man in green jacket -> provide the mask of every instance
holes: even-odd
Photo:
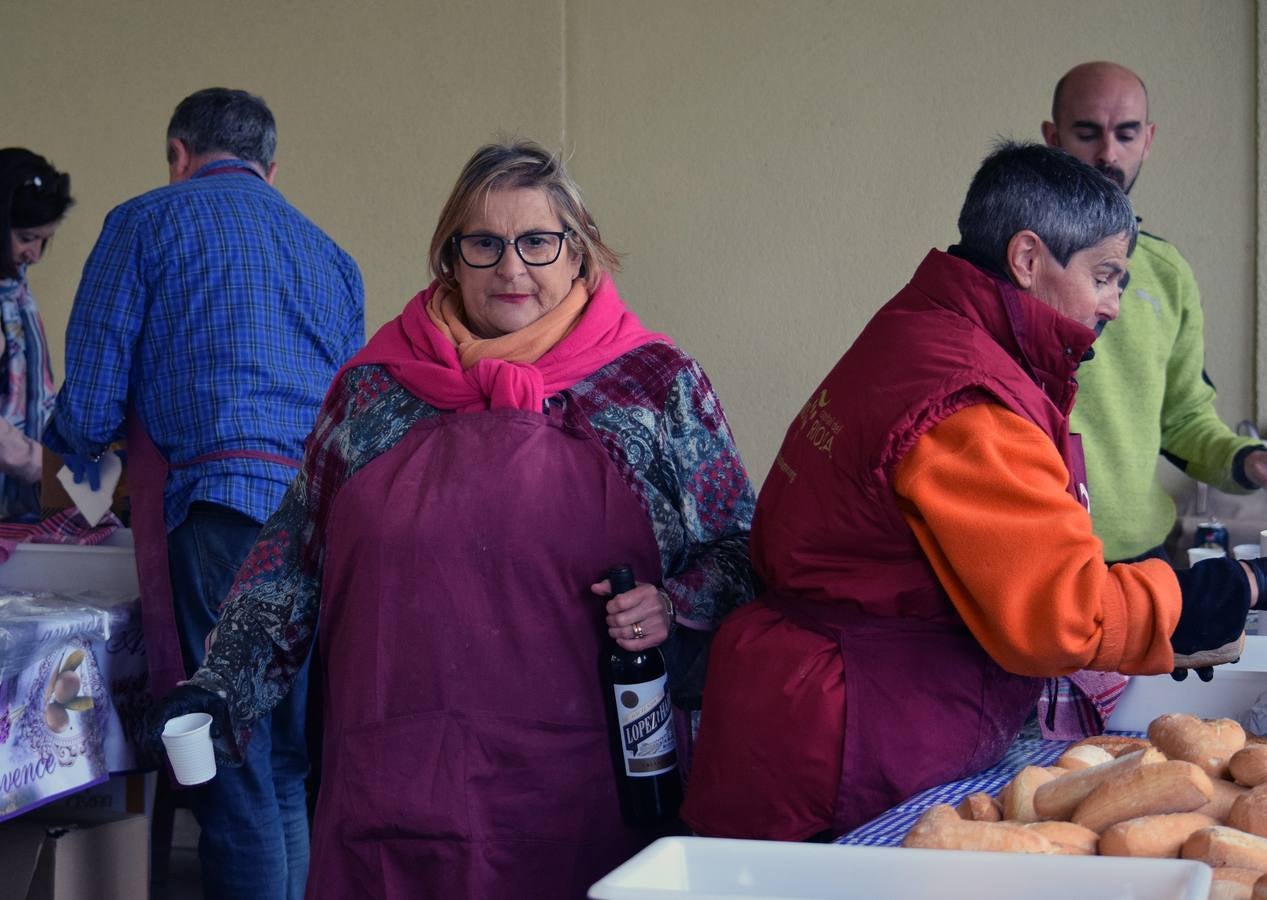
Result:
[[[1161,546],[1176,521],[1175,504],[1155,478],[1156,456],[1159,450],[1192,477],[1227,492],[1244,493],[1267,483],[1267,450],[1258,441],[1238,436],[1219,419],[1214,404],[1215,392],[1203,372],[1203,318],[1197,285],[1189,264],[1171,244],[1141,229],[1130,264],[1118,320],[1107,327],[1094,346],[1094,359],[1078,369],[1079,390],[1070,428],[1083,436],[1094,529],[1104,542],[1105,559],[1114,561],[1166,555]],[[1129,69],[1105,61],[1077,65],[1058,82],[1053,97],[1052,120],[1041,124],[1044,139],[1113,178],[1129,193],[1151,148],[1156,125],[1148,117],[1148,97],[1141,79]]]

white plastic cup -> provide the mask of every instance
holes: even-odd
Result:
[[[210,732],[212,716],[206,713],[190,713],[167,720],[161,736],[172,768],[178,782],[184,785],[196,785],[210,780],[217,774]]]
[[[1238,560],[1251,560],[1259,558],[1261,555],[1260,546],[1253,544],[1238,544],[1233,547],[1233,557]]]
[[[1187,549],[1189,564],[1191,566],[1202,560],[1225,557],[1226,553],[1220,548],[1197,547]]]
[[[1260,557],[1267,557],[1267,530],[1260,531]]]

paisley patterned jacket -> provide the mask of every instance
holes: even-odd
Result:
[[[712,630],[727,612],[755,596],[756,585],[747,550],[755,497],[719,401],[698,362],[671,344],[656,340],[631,351],[570,388],[548,398],[544,412],[561,417],[563,427],[598,440],[646,511],[660,551],[663,587],[673,600],[679,622],[695,630]],[[455,414],[432,407],[404,389],[381,366],[366,366],[347,370],[329,393],[315,428],[307,442],[301,471],[264,527],[225,601],[208,658],[191,681],[228,699],[236,741],[218,740],[217,749],[226,763],[236,761],[253,722],[277,705],[307,655],[315,635],[321,595],[325,523],[339,490],[363,466],[390,449],[417,423],[431,416]]]

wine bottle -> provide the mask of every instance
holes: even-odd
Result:
[[[607,695],[607,705],[615,771],[623,818],[630,825],[638,827],[660,825],[675,821],[683,793],[677,763],[673,719],[664,661],[658,647],[629,652],[608,636],[602,655],[602,678]],[[618,565],[608,573],[613,596],[634,589],[635,583],[632,568]]]

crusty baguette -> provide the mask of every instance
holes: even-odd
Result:
[[[1042,767],[1034,766],[1026,766],[1019,771],[1008,784],[999,791],[998,798],[1002,808],[1002,820],[1025,823],[1038,821],[1040,817],[1035,812],[1033,800],[1034,794],[1038,787],[1053,780],[1053,774]]]
[[[1158,764],[1141,766],[1101,783],[1076,809],[1070,820],[1101,833],[1114,824],[1140,816],[1192,811],[1208,802],[1214,793],[1209,776],[1195,764],[1180,760],[1169,760]]]
[[[1058,759],[1056,765],[1062,768],[1073,770],[1079,770],[1110,761],[1115,757],[1102,747],[1087,744],[1079,746],[1075,744],[1067,749]]]
[[[1267,744],[1260,743],[1248,744],[1233,754],[1229,761],[1229,772],[1232,778],[1239,784],[1250,787],[1255,787],[1262,784],[1267,783]]]
[[[1170,858],[1177,858],[1186,839],[1196,830],[1218,824],[1215,819],[1200,813],[1188,812],[1144,816],[1126,820],[1109,827],[1102,834],[1098,845],[1100,854],[1108,856]]]
[[[1255,869],[1232,866],[1226,866],[1213,869],[1213,881],[1224,881],[1242,885],[1246,888],[1246,894],[1247,898],[1251,889],[1263,873]]]
[[[1121,735],[1104,734],[1086,737],[1071,745],[1070,749],[1081,746],[1095,746],[1105,750],[1115,757],[1147,748],[1151,745],[1146,739]]]
[[[960,816],[966,820],[975,821],[1000,821],[1002,817],[1000,804],[994,797],[984,792],[976,792],[965,797],[960,803],[957,809]]]
[[[1237,662],[1244,654],[1245,636],[1243,632],[1238,638],[1219,647],[1200,651],[1190,654],[1174,654],[1173,665],[1175,669],[1189,669],[1207,667]]]
[[[1252,887],[1233,880],[1219,880],[1217,873],[1224,870],[1216,869],[1209,891],[1206,896],[1206,900],[1253,900]]]
[[[1017,823],[968,821],[961,818],[954,808],[947,804],[938,804],[929,808],[909,831],[902,842],[902,846],[915,848],[1035,853],[1053,854],[1057,850],[1049,840],[1037,831],[1031,831]]]
[[[1158,764],[1165,761],[1164,755],[1154,748],[1149,747],[1119,757],[1099,765],[1076,771],[1038,787],[1033,798],[1035,813],[1041,819],[1053,819],[1068,820],[1078,805],[1102,783],[1114,777],[1144,765]]]
[[[1214,794],[1209,802],[1195,811],[1212,817],[1220,824],[1225,824],[1231,808],[1236,800],[1252,789],[1221,779],[1211,779],[1214,790]]]
[[[1263,837],[1267,837],[1267,784],[1256,788],[1248,789],[1234,801],[1226,817],[1225,824],[1243,831]]]
[[[1199,766],[1212,778],[1227,778],[1230,757],[1245,746],[1245,733],[1243,727],[1233,719],[1204,720],[1187,714],[1164,714],[1151,721],[1148,730],[1149,739],[1168,759],[1189,761]]]
[[[1252,835],[1227,826],[1213,826],[1195,831],[1184,843],[1181,853],[1182,858],[1198,860],[1216,868],[1226,866],[1254,869],[1262,873],[1267,871],[1267,838]]]
[[[1100,836],[1095,832],[1071,822],[1053,820],[1030,823],[1024,827],[1042,834],[1053,844],[1056,853],[1064,855],[1096,855]]]

